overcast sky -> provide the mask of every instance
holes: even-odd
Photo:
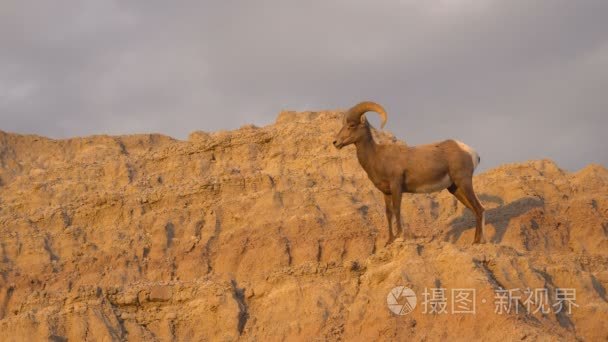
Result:
[[[608,1],[572,0],[451,0],[233,1],[113,1],[107,0],[41,1],[3,0],[0,4],[0,130],[37,134],[58,138],[104,133],[113,134],[158,132],[182,139],[195,130],[235,129],[250,122],[260,126],[272,123],[281,109],[306,110],[346,108],[364,99],[383,103],[389,114],[387,128],[412,146],[447,138],[457,138],[478,149],[484,170],[502,163],[549,157],[571,171],[593,162],[608,165],[607,133],[608,123]]]

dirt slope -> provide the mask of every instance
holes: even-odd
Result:
[[[260,128],[248,126],[232,132],[192,133],[186,142],[159,135],[99,136],[59,140],[0,132],[0,328],[2,340],[17,341],[27,339],[62,341],[143,340],[367,340],[371,339],[462,340],[606,340],[608,311],[608,170],[593,164],[575,173],[566,173],[548,159],[501,166],[474,177],[475,186],[487,210],[486,245],[472,246],[474,217],[446,191],[431,195],[405,195],[402,212],[406,224],[419,238],[383,247],[387,235],[382,198],[357,163],[353,146],[337,152],[330,143],[341,122],[339,112],[283,112],[275,124]],[[553,305],[556,288],[575,288],[577,306],[570,313],[526,313],[523,295],[519,302],[520,313],[495,313],[496,289],[546,289]],[[422,304],[425,287],[450,289],[467,288],[476,290],[476,314],[447,314],[424,313]],[[410,287],[418,295],[418,306],[408,315],[394,315],[387,307],[387,294],[396,286]],[[395,142],[394,137],[382,132],[376,139]]]

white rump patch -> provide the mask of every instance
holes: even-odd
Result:
[[[453,183],[451,179],[447,173],[442,179],[437,182],[429,184],[424,184],[414,189],[414,192],[419,193],[428,193],[440,191],[447,188],[448,187]]]
[[[456,140],[456,142],[461,149],[468,153],[471,157],[473,162],[474,168],[474,169],[478,166],[479,162],[479,156],[475,150],[469,146],[460,141]]]

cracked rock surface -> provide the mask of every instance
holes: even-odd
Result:
[[[596,164],[570,174],[547,159],[504,165],[475,176],[474,185],[486,210],[486,244],[473,246],[474,216],[446,191],[433,194],[404,195],[402,214],[405,225],[416,237],[383,248],[387,235],[383,199],[357,163],[353,145],[338,151],[330,144],[341,123],[341,112],[282,112],[274,124],[264,127],[246,126],[231,132],[193,132],[185,142],[161,135],[97,136],[59,140],[0,132],[0,329],[3,340],[101,341],[296,340],[566,340],[607,340],[608,308],[608,170]],[[553,306],[557,288],[576,289],[575,306],[570,313],[527,312],[524,293],[509,313],[497,314],[494,302],[497,289],[545,289]],[[418,296],[418,306],[408,315],[395,315],[387,308],[387,295],[396,286],[410,287]],[[452,314],[452,289],[475,289],[476,314]],[[446,288],[448,313],[423,313],[423,292],[432,288]],[[400,143],[388,132],[374,132],[377,141]]]

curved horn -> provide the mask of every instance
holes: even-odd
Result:
[[[382,129],[385,125],[387,120],[387,116],[386,112],[382,106],[374,102],[369,101],[365,101],[358,104],[349,109],[347,113],[347,118],[354,120],[362,120],[362,115],[369,111],[375,112],[379,114],[382,120],[381,125]]]

